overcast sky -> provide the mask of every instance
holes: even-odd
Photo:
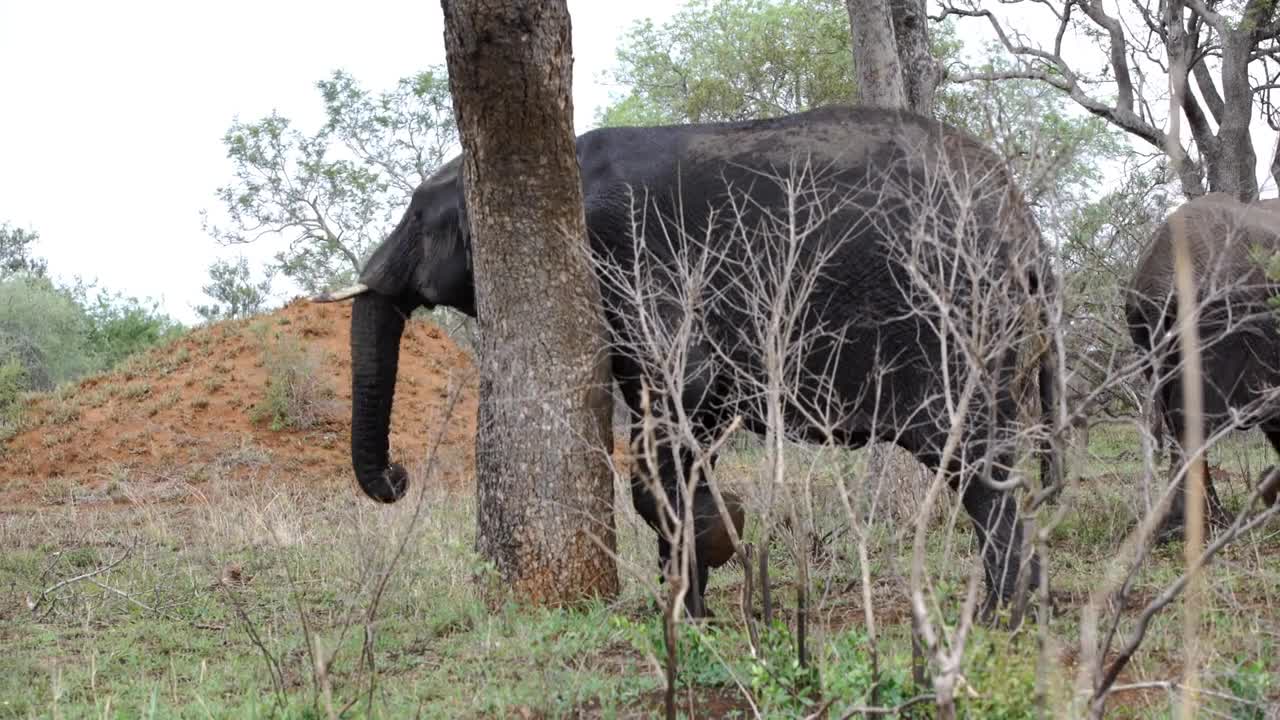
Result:
[[[170,314],[191,323],[210,261],[242,252],[261,261],[279,247],[266,244],[240,249],[221,248],[201,230],[200,210],[218,211],[213,191],[232,176],[220,139],[236,115],[249,122],[277,110],[306,132],[318,130],[323,112],[314,83],[340,67],[352,73],[363,86],[378,91],[429,65],[444,63],[441,10],[438,1],[229,0],[217,3],[78,0],[63,2],[0,0],[0,220],[40,232],[38,254],[48,258],[51,271],[64,280],[78,274],[130,295],[156,297]],[[610,99],[600,74],[613,65],[616,40],[632,21],[646,16],[662,22],[681,4],[681,0],[569,0],[573,25],[575,125],[579,132],[589,128],[596,109]],[[988,31],[982,23],[967,23],[962,34],[971,41]],[[1275,136],[1254,124],[1259,150]]]
[[[41,233],[37,254],[46,257],[55,276],[97,278],[108,288],[159,299],[169,313],[189,323],[197,319],[190,306],[201,302],[208,264],[220,256],[233,257],[239,250],[220,247],[201,230],[200,210],[218,210],[214,190],[232,176],[220,139],[236,115],[251,121],[276,110],[309,132],[319,128],[324,113],[314,82],[343,67],[368,89],[390,89],[399,78],[445,60],[439,2],[227,0],[217,3],[162,2],[155,0],[48,2],[0,1],[0,220]],[[593,0],[569,1],[573,27],[575,128],[587,130],[597,107],[607,103],[609,88],[599,81],[601,72],[612,66],[616,40],[635,18],[666,19],[680,3],[676,0],[650,0],[640,3]],[[245,250],[250,257],[267,257],[278,245]]]

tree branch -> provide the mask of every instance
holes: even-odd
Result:
[[[1132,112],[1134,94],[1131,74],[1129,70],[1126,51],[1127,45],[1122,26],[1118,20],[1106,14],[1099,0],[1082,0],[1079,4],[1084,11],[1094,22],[1108,33],[1110,41],[1110,60],[1117,88],[1117,109]]]
[[[1201,0],[1184,0],[1186,7],[1217,31],[1221,35],[1226,33],[1228,28],[1225,20],[1222,16],[1211,9]]]
[[[1206,62],[1207,57],[1201,56],[1195,63],[1192,69],[1197,86],[1216,122],[1220,123],[1225,109],[1224,102],[1213,80]]]
[[[1188,32],[1179,13],[1178,17],[1172,18],[1168,24],[1166,47],[1171,70],[1181,69],[1182,77],[1178,78],[1178,84],[1185,89],[1181,94],[1183,112],[1187,117],[1193,139],[1203,156],[1216,156],[1216,148],[1217,140],[1200,105],[1193,93],[1189,91],[1188,74],[1187,70],[1194,63],[1190,56],[1196,45],[1194,34]]]

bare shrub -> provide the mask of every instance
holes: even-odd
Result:
[[[287,429],[306,430],[326,423],[333,417],[337,409],[334,391],[327,383],[322,372],[323,363],[316,349],[307,347],[294,334],[276,331],[269,340],[267,326],[263,325],[257,327],[260,341],[263,362],[268,374],[264,397],[252,408],[252,419],[256,422],[266,422],[275,431]]]

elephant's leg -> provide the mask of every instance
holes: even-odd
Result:
[[[1011,492],[996,489],[974,475],[981,463],[969,462],[969,477],[962,477],[961,462],[953,461],[948,480],[952,488],[960,492],[963,505],[972,522],[983,562],[986,593],[980,616],[985,619],[992,618],[997,608],[1012,602],[1017,591],[1022,562],[1023,527],[1018,515],[1016,500]],[[922,444],[909,436],[898,441],[928,467],[935,470],[939,465],[939,459],[933,449],[941,446],[941,439],[935,444]],[[1002,457],[993,462],[992,479],[997,485],[1006,481],[1010,458]],[[1025,571],[1029,573],[1028,591],[1037,589],[1039,580],[1039,559],[1033,554]]]
[[[659,486],[668,503],[664,506],[655,492],[656,488],[645,461],[641,460],[633,472],[631,480],[632,498],[637,511],[657,535],[659,568],[662,580],[681,571],[671,563],[680,561],[684,535],[670,517],[664,523],[661,515],[670,507],[676,519],[685,518],[686,500],[686,485],[694,464],[693,453],[685,449],[674,451],[667,442],[659,442],[656,452]],[[726,534],[716,506],[704,481],[700,478],[692,508],[695,543],[689,550],[689,574],[684,603],[689,616],[701,617],[706,614],[704,595],[710,567],[723,563],[718,554],[722,551]],[[740,507],[730,494],[723,499],[731,511],[738,510],[737,524],[741,530]]]
[[[1264,469],[1259,475],[1258,484],[1261,499],[1264,507],[1269,507],[1280,500],[1280,469],[1273,465]],[[1280,429],[1274,430],[1266,429],[1264,433],[1274,450],[1280,454]]]
[[[1022,560],[1023,528],[1018,513],[1016,500],[1011,492],[994,489],[978,478],[973,478],[961,489],[963,505],[973,524],[983,559],[987,596],[982,609],[982,617],[990,618],[999,606],[1008,604],[1014,599]],[[1039,584],[1039,559],[1033,552],[1026,570],[1029,574],[1028,590],[1034,590]],[[1006,472],[993,473],[997,482],[1004,481]]]
[[[1185,426],[1180,409],[1181,385],[1179,381],[1170,381],[1164,390],[1164,406],[1169,409],[1164,417],[1171,437],[1169,456],[1169,472],[1170,482],[1174,482],[1179,472],[1188,463],[1182,444],[1185,439]],[[1180,540],[1185,537],[1186,499],[1186,487],[1192,470],[1188,468],[1171,490],[1172,500],[1156,531],[1155,540],[1161,544]],[[1212,526],[1224,526],[1229,520],[1214,486],[1206,457],[1202,454],[1196,461],[1204,481],[1204,531],[1207,536]],[[1206,397],[1206,421],[1204,431],[1206,437],[1214,433],[1217,428],[1211,418],[1225,416],[1225,412],[1221,411],[1216,415],[1212,412],[1212,394]]]

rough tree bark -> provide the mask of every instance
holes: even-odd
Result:
[[[890,0],[845,0],[850,20],[853,60],[857,81],[858,103],[865,105],[893,108],[906,108],[902,68],[899,62],[898,51],[890,8]]]
[[[581,185],[572,121],[570,17],[564,0],[442,0],[449,79],[463,147],[467,210],[471,226],[479,329],[480,406],[477,438],[478,548],[519,595],[537,602],[556,604],[616,594],[619,586],[614,554],[613,485],[605,455],[612,439],[606,336],[598,288],[589,266]]]
[[[850,22],[854,66],[857,77],[857,103],[883,107],[908,109],[925,116],[932,115],[936,88],[943,71],[930,53],[925,0],[845,0]]]
[[[930,49],[926,5],[926,0],[891,0],[890,7],[907,108],[921,115],[929,116],[933,114],[936,88],[942,76],[942,69],[938,60],[932,56]]]

